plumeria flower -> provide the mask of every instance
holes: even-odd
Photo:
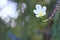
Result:
[[[38,17],[41,17],[46,15],[46,6],[43,6],[43,8],[40,4],[36,4],[36,8],[37,9],[33,10],[34,14],[37,14],[34,16]]]

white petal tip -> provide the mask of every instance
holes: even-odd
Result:
[[[40,16],[36,15],[34,16],[38,17]]]
[[[47,11],[45,10],[47,9],[46,6],[45,7],[44,5],[43,10]]]

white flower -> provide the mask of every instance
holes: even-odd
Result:
[[[17,9],[17,3],[16,2],[8,1],[8,0],[5,0],[5,1],[4,0],[0,0],[1,2],[0,2],[0,7],[3,5],[3,7],[1,8],[1,10],[0,10],[0,17],[2,20],[5,21],[5,23],[9,23],[11,19],[17,19],[19,14]],[[5,4],[3,5],[3,3]],[[5,1],[6,1],[6,2]],[[7,1],[8,1],[8,2]],[[5,3],[4,2],[5,2]]]
[[[22,3],[21,6],[22,13],[24,13],[24,9],[25,10],[27,6],[26,3]]]
[[[17,3],[12,1],[13,0],[0,0],[0,17],[5,23],[5,25],[6,23],[8,27],[9,25],[13,28],[16,27],[16,21],[14,21],[18,18],[19,14],[19,10],[17,10]]]
[[[34,16],[38,17],[41,17],[46,15],[46,6],[42,7],[40,4],[36,4],[36,9],[32,11],[37,15]]]
[[[4,6],[8,3],[8,0],[0,0],[0,8]]]
[[[22,3],[21,5],[21,9],[24,9],[22,10],[26,9],[27,6],[26,3]]]

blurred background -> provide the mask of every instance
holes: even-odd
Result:
[[[6,9],[3,11],[1,13],[1,10],[3,10],[5,6],[0,7],[0,40],[60,40],[60,0],[7,0],[3,1],[5,0],[1,1],[0,2],[0,6],[2,4],[2,5],[6,5],[5,2],[5,1],[10,2],[8,3],[7,4]],[[37,18],[33,12],[34,9],[37,9],[35,8],[36,4],[41,4],[39,5],[46,6],[47,7],[46,14],[46,15],[41,18]],[[7,14],[6,14],[7,18],[6,16],[5,18],[5,10],[9,10],[10,11],[6,11]],[[9,9],[9,8],[13,8],[10,10]],[[43,19],[44,21],[45,22],[42,21]],[[1,3],[5,3],[3,4]],[[11,13],[9,14],[7,13]],[[11,5],[12,4],[14,5]],[[7,15],[8,14],[8,16]]]

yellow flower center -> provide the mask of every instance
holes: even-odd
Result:
[[[41,10],[39,13],[39,16],[43,16],[43,12]]]

